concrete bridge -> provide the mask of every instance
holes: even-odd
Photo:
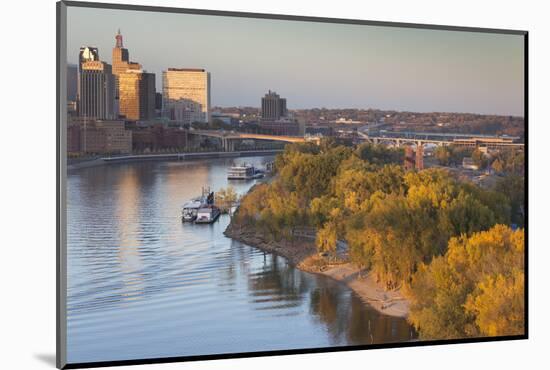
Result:
[[[290,143],[299,143],[309,141],[319,143],[320,138],[316,137],[286,136],[270,135],[262,134],[244,133],[228,131],[200,130],[190,130],[188,135],[194,135],[213,138],[220,140],[222,149],[227,152],[235,151],[235,143],[242,140],[252,140],[275,141]]]
[[[358,130],[357,134],[364,140],[376,144],[392,144],[398,147],[405,145],[410,145],[423,146],[426,144],[433,144],[439,146],[446,146],[450,145],[473,148],[482,147],[486,147],[489,149],[500,149],[507,148],[524,149],[524,144],[516,142],[519,138],[506,136],[473,135],[446,133],[405,133],[401,136],[397,133],[392,132],[387,135],[381,136],[370,136]],[[295,136],[285,136],[245,133],[229,131],[201,130],[190,130],[188,135],[196,135],[202,137],[207,137],[216,139],[220,141],[221,147],[224,152],[231,152],[235,151],[235,144],[242,140],[253,140],[274,141],[290,143],[313,142],[319,144],[321,137]]]
[[[405,145],[411,145],[422,146],[426,144],[433,144],[439,146],[446,146],[450,145],[457,146],[474,148],[481,147],[486,147],[490,149],[501,149],[508,148],[523,149],[525,144],[515,142],[515,138],[509,137],[487,136],[463,135],[447,139],[442,138],[440,139],[427,136],[417,135],[395,136],[369,136],[360,132],[357,133],[366,141],[375,144],[392,144],[398,147]],[[446,136],[453,136],[450,134]]]

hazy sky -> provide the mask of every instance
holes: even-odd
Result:
[[[162,71],[170,67],[203,67],[210,72],[212,81],[211,92],[212,106],[260,106],[260,98],[271,88],[287,99],[289,109],[321,107],[332,108],[376,108],[425,112],[434,111],[485,113],[524,116],[523,36],[371,26],[164,13],[78,8],[68,7],[68,62],[77,63],[79,46],[95,46],[99,48],[100,59],[110,63],[115,34],[119,27],[124,37],[124,46],[129,49],[130,60],[141,63],[145,70],[156,73],[157,91],[161,91]]]

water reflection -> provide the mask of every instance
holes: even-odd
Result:
[[[156,162],[116,165],[78,170],[68,174],[68,357],[70,362],[105,361],[142,358],[321,347],[409,340],[414,334],[404,320],[381,315],[367,307],[346,287],[324,277],[300,272],[284,259],[223,237],[223,231],[230,221],[228,216],[223,216],[213,225],[182,224],[179,218],[181,204],[199,193],[202,186],[209,185],[215,190],[227,186],[226,169],[234,162],[230,158],[211,161],[181,162]],[[255,182],[233,182],[238,193],[245,193]],[[246,160],[257,165],[273,159],[260,157]]]
[[[248,285],[251,298],[250,301],[256,310],[277,310],[285,308],[298,307],[302,302],[304,297],[304,293],[308,291],[309,285],[302,273],[292,267],[282,258],[272,254],[262,253],[264,261],[260,268],[255,272],[251,272],[248,276],[249,283]]]

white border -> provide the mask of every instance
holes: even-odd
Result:
[[[2,306],[4,349],[2,359],[2,368],[19,369],[53,368],[53,357],[55,350],[55,78],[55,0],[24,0],[4,3],[0,25],[3,52],[1,59],[3,76],[2,155],[2,238],[3,256],[0,271],[4,298]],[[526,1],[430,1],[426,0],[375,2],[344,0],[333,2],[286,0],[264,2],[248,0],[156,1],[135,0],[119,1],[109,1],[139,5],[167,6],[269,13],[496,28],[523,29],[530,31],[530,140],[529,144],[530,154],[530,340],[524,341],[453,345],[351,352],[154,365],[142,365],[133,369],[258,369],[304,368],[326,369],[364,367],[383,369],[393,368],[452,369],[483,368],[517,369],[529,364],[549,363],[543,351],[548,348],[546,339],[550,330],[547,309],[549,303],[547,267],[550,255],[545,229],[548,209],[546,151],[545,138],[550,137],[550,120],[546,111],[548,100],[550,27],[544,2]]]

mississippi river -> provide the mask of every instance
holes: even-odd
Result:
[[[223,215],[212,225],[181,224],[181,204],[200,193],[202,186],[209,185],[213,191],[231,184],[242,195],[257,181],[227,181],[226,174],[229,166],[246,162],[260,166],[274,157],[254,157],[249,158],[115,164],[69,171],[67,184],[68,236],[68,359],[69,363],[186,356],[339,346],[407,341],[416,335],[404,319],[385,316],[369,308],[346,286],[323,276],[314,275],[297,270],[283,258],[227,238],[222,234],[229,222],[229,216]]]

